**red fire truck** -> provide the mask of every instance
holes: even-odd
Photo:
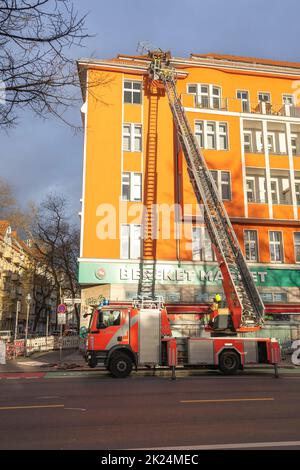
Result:
[[[231,316],[222,312],[213,329],[203,327],[200,336],[174,338],[167,312],[162,299],[158,298],[156,300],[144,299],[134,301],[132,305],[113,304],[96,308],[91,316],[87,341],[87,348],[86,359],[90,367],[105,366],[115,377],[123,378],[129,375],[133,368],[143,367],[166,366],[173,368],[177,366],[202,366],[216,368],[227,374],[233,374],[242,369],[245,365],[256,364],[272,364],[275,368],[275,374],[278,375],[277,366],[280,360],[280,348],[277,340],[270,338],[249,338],[236,336],[231,330],[227,328]]]
[[[204,219],[222,276],[223,289],[226,297],[227,308],[222,310],[216,309],[212,314],[210,325],[202,328],[198,337],[188,336],[177,339],[173,337],[167,312],[162,298],[155,298],[155,252],[151,236],[146,238],[140,265],[140,280],[138,288],[139,299],[131,305],[104,306],[95,310],[91,318],[88,337],[87,354],[87,361],[90,366],[105,365],[115,377],[125,377],[129,375],[133,367],[158,365],[172,367],[174,373],[176,365],[217,367],[225,373],[232,374],[248,364],[272,364],[275,368],[275,376],[280,358],[280,348],[277,339],[244,337],[245,333],[258,331],[263,326],[265,309],[254,281],[249,270],[218,190],[190,126],[176,89],[177,72],[172,66],[171,55],[160,50],[149,51],[149,77],[145,84],[149,89],[149,114],[153,120],[157,110],[157,93],[150,90],[160,88],[160,93],[167,96],[181,148],[186,160],[189,176],[198,203],[204,206]],[[145,203],[148,209],[148,234],[152,224],[151,204],[155,203],[153,188],[147,194],[147,182],[155,177],[155,161],[151,161],[146,169],[145,188]],[[202,317],[208,312],[203,308]]]

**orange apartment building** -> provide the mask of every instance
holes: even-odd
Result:
[[[196,202],[188,175],[185,160],[179,148],[168,99],[163,90],[150,85],[148,79],[149,59],[145,56],[119,55],[116,59],[104,60],[84,59],[77,61],[84,100],[82,113],[85,129],[81,223],[81,247],[79,263],[79,281],[82,287],[82,298],[86,304],[96,303],[100,295],[115,300],[129,300],[136,295],[140,273],[140,259],[143,252],[141,203],[149,196],[149,177],[156,175],[151,200],[167,208],[177,203],[177,209],[171,211],[170,237],[162,237],[162,224],[168,216],[163,211],[159,213],[158,236],[155,245],[156,293],[163,295],[166,301],[184,303],[209,302],[215,292],[221,289],[220,274],[204,227],[195,216],[194,208]],[[252,273],[265,303],[300,304],[300,100],[300,63],[280,62],[264,59],[211,54],[191,54],[190,58],[172,58],[171,63],[178,70],[177,89],[191,126],[211,170]],[[109,222],[114,218],[115,226]]]

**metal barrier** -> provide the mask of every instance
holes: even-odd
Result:
[[[45,351],[58,350],[60,346],[60,337],[54,336],[50,336],[46,337],[40,337],[36,338],[28,339],[27,344],[27,353],[31,354],[35,352],[41,352]],[[6,359],[12,359],[19,356],[24,355],[25,351],[25,339],[21,340],[17,340],[13,342],[6,343]],[[74,349],[79,347],[79,336],[71,336],[67,337],[62,337],[62,349]]]

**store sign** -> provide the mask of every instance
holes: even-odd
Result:
[[[179,267],[175,263],[171,264],[158,263],[155,272],[156,283],[162,285],[205,285],[209,286],[220,285],[222,280],[222,275],[217,265],[207,265],[184,263]],[[106,262],[102,263],[92,262],[80,262],[79,269],[79,282],[82,284],[116,284],[137,283],[140,278],[140,267],[139,263],[114,262]],[[300,287],[300,268],[296,269],[275,268],[259,266],[250,268],[254,280],[257,285],[263,287]],[[148,277],[151,278],[151,270],[148,270]]]

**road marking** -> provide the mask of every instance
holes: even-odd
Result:
[[[63,408],[66,410],[83,411],[81,412],[88,411],[86,409],[82,408]]]
[[[16,406],[0,407],[0,411],[11,410],[31,409],[35,409],[52,408],[64,408],[64,405],[29,405],[25,406]]]
[[[220,399],[200,400],[183,400],[179,402],[182,403],[190,404],[194,403],[215,403],[234,402],[244,402],[263,401],[273,401],[276,399],[272,398],[231,398],[229,399]]]
[[[146,448],[148,449],[143,448],[143,450],[174,450],[178,451],[179,450],[220,450],[235,449],[258,448],[270,448],[275,447],[273,448],[282,447],[300,447],[300,441],[280,441],[278,442],[259,442],[249,443],[227,444],[201,445],[195,446],[188,446],[180,447],[182,446],[172,447],[167,447],[167,446],[159,448]],[[133,450],[142,450],[140,449],[130,449]]]

